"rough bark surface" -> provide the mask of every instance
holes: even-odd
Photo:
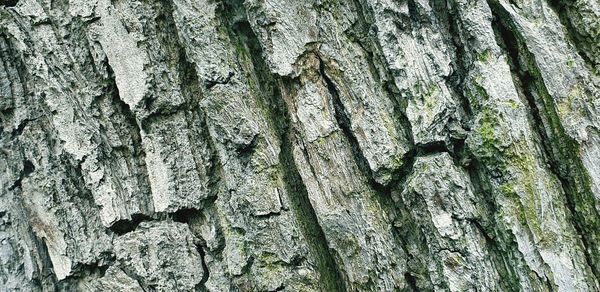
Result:
[[[586,291],[600,291],[600,2],[595,0],[205,0],[126,1],[122,0],[0,0],[0,291]]]

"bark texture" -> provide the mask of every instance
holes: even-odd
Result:
[[[95,0],[0,0],[0,291],[600,291],[600,2],[593,0],[176,0],[153,1]]]

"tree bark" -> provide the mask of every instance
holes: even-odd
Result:
[[[51,291],[600,291],[600,3],[596,0],[348,0],[167,0],[163,1],[85,0],[2,0],[0,8],[0,291]]]

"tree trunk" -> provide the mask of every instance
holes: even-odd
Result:
[[[1,0],[0,9],[0,291],[50,291],[518,291],[600,291],[600,3],[596,0],[334,0],[167,0],[163,1],[85,0]]]

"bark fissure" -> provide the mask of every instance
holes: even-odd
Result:
[[[28,160],[24,160],[22,169],[19,174],[17,180],[10,186],[8,188],[9,191],[12,191],[18,188],[22,188],[22,181],[23,179],[31,174],[35,168],[32,163]]]
[[[4,5],[6,7],[13,7],[17,5],[19,1],[17,0],[2,0],[4,1],[0,1],[0,5]]]
[[[0,289],[42,291],[423,291],[436,290],[461,291],[582,291],[597,290],[600,277],[600,199],[598,84],[597,3],[593,0],[552,0],[346,1],[180,0],[158,1],[0,1],[0,244]]]
[[[127,147],[122,147],[125,153],[131,156],[141,171],[137,178],[139,187],[149,195],[151,194],[149,173],[144,161],[146,154],[142,144],[142,137],[140,124],[130,106],[124,102],[119,93],[114,72],[111,66],[106,61],[107,78],[105,87],[112,103],[124,118],[130,131],[131,150]],[[116,222],[117,226],[111,228],[116,234],[123,234],[131,231],[135,229],[139,223],[146,220],[150,220],[154,208],[153,204],[150,200],[148,203],[150,212],[147,214],[132,214],[132,220],[123,219]],[[106,127],[101,125],[99,133],[104,144],[109,145],[108,138],[102,130]],[[102,153],[102,155],[111,156],[113,151],[121,150],[117,147],[113,147],[108,153]],[[120,180],[115,181],[120,191],[124,190],[123,186]],[[119,166],[110,161],[110,167],[117,170]],[[131,164],[127,167],[133,167]]]
[[[489,1],[496,18],[495,23],[501,46],[506,50],[509,63],[513,72],[514,83],[520,90],[526,101],[531,117],[530,122],[539,137],[538,141],[539,147],[543,152],[543,158],[548,164],[551,171],[558,179],[565,193],[565,198],[572,217],[571,222],[581,236],[587,262],[597,279],[600,275],[600,271],[597,264],[600,260],[600,250],[594,247],[600,238],[600,218],[594,206],[594,196],[590,187],[589,177],[578,154],[578,145],[571,137],[567,136],[559,118],[552,99],[546,88],[533,55],[529,52],[523,39],[508,22],[510,18],[508,14],[498,3]]]
[[[203,246],[199,244],[196,247],[196,248],[201,257],[202,263],[203,276],[201,280],[197,285],[197,287],[203,287],[208,280],[210,276],[210,271],[206,263],[206,253]]]
[[[453,157],[456,166],[465,169],[474,192],[482,202],[484,213],[481,218],[468,218],[467,221],[475,227],[483,236],[490,251],[490,255],[496,266],[497,271],[503,278],[501,284],[503,288],[509,290],[519,286],[519,279],[516,271],[509,261],[519,259],[510,259],[506,257],[515,251],[504,250],[507,246],[500,241],[497,226],[502,223],[497,222],[497,217],[498,207],[489,183],[491,176],[479,160],[465,144],[465,138],[460,139],[454,138],[453,143]],[[464,24],[460,18],[457,0],[440,5],[438,12],[447,16],[448,30],[455,56],[454,70],[446,81],[449,86],[459,98],[462,109],[466,116],[462,126],[468,133],[471,129],[475,113],[470,101],[464,92],[465,76],[473,69],[475,60],[467,60],[468,45],[461,40],[459,27]],[[514,239],[510,239],[512,244],[515,244]]]
[[[588,29],[593,31],[593,26],[597,27],[597,23],[587,23],[583,19],[586,7],[577,1],[546,0],[547,2],[556,13],[558,16],[562,25],[566,28],[571,43],[576,47],[578,55],[584,60],[586,64],[590,66],[593,71],[598,74],[600,69],[598,61],[600,46],[597,41],[593,42],[594,35]],[[579,21],[579,29],[577,26],[576,21]],[[582,9],[582,11],[578,11],[578,9]],[[589,28],[584,27],[589,25]]]
[[[259,88],[255,88],[255,94],[261,102],[262,109],[266,111],[281,144],[279,159],[283,173],[283,178],[288,189],[289,199],[292,205],[291,209],[294,213],[302,228],[309,245],[317,260],[317,267],[322,278],[323,288],[328,291],[346,291],[345,279],[333,256],[317,217],[308,197],[308,193],[296,166],[292,151],[296,142],[293,134],[294,130],[283,98],[281,94],[282,88],[290,88],[295,81],[273,75],[263,58],[264,54],[256,36],[246,20],[234,20],[232,16],[236,10],[244,10],[238,5],[242,4],[234,2],[235,3],[227,3],[233,7],[225,7],[226,14],[233,19],[224,18],[230,27],[230,35],[243,49],[243,53],[247,54],[252,63],[253,72],[259,83]]]
[[[412,127],[406,115],[407,100],[400,96],[400,91],[393,80],[393,74],[389,68],[389,66],[382,56],[382,48],[379,39],[375,39],[373,35],[376,31],[376,25],[369,20],[373,17],[367,14],[368,9],[364,7],[365,4],[360,0],[353,0],[358,13],[358,26],[356,40],[369,56],[370,65],[373,67],[372,74],[381,82],[385,84],[384,88],[387,92],[395,104],[394,108],[394,112],[400,124],[405,131],[410,145],[414,145],[414,138],[412,132]],[[376,70],[381,66],[381,72]]]
[[[130,219],[123,219],[116,222],[111,225],[110,229],[117,235],[122,235],[134,231],[140,223],[147,221],[155,220],[147,215],[141,214],[133,214]]]
[[[323,60],[319,56],[319,72],[326,85],[333,102],[334,110],[334,115],[338,125],[350,145],[355,161],[365,178],[370,180],[373,176],[370,169],[368,161],[362,152],[357,139],[352,129],[352,126],[346,110],[341,102],[339,94],[334,83],[328,76],[326,70],[326,66]]]

